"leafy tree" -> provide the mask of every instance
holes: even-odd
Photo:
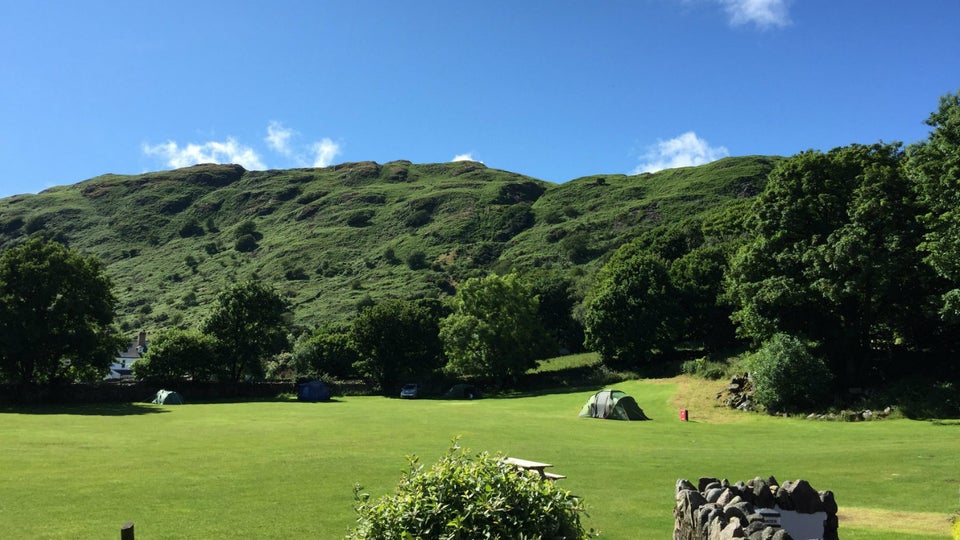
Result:
[[[105,275],[102,263],[94,257],[87,257],[56,242],[49,242],[34,238],[19,246],[6,250],[0,257],[0,378],[23,384],[49,384],[61,381],[99,379],[108,369],[112,359],[126,340],[116,334],[112,326],[116,301],[109,278]]]
[[[750,358],[751,376],[755,386],[754,399],[770,412],[793,412],[822,408],[830,397],[831,381],[833,376],[825,362],[813,355],[809,347],[796,337],[785,334],[775,334],[761,346],[759,350]]]
[[[354,364],[359,360],[357,353],[353,346],[348,329],[320,328],[312,336],[296,345],[293,354],[293,364],[299,376],[304,377],[316,378],[328,376],[340,379],[348,379],[355,378],[357,374]]]
[[[457,374],[499,377],[512,377],[520,375],[537,365],[537,360],[548,354],[550,342],[538,316],[539,300],[519,279],[516,274],[501,276],[491,274],[483,278],[471,278],[465,281],[457,291],[452,303],[452,313],[440,321],[440,337],[448,359],[447,369]]]
[[[578,540],[591,537],[593,533],[584,530],[579,517],[585,512],[582,500],[553,482],[543,480],[536,474],[520,470],[503,462],[503,456],[484,453],[471,457],[466,450],[454,446],[434,465],[426,470],[415,457],[410,458],[409,470],[401,479],[394,493],[372,501],[359,485],[355,487],[357,525],[347,536],[348,540],[398,538],[416,538],[426,540],[456,538],[513,538]]]
[[[442,366],[442,355],[438,332],[437,319],[428,308],[413,302],[401,300],[389,300],[364,309],[354,321],[350,333],[352,344],[360,359],[354,366],[361,375],[376,382],[382,392],[389,393],[402,383],[402,379],[422,376]]]
[[[640,250],[636,244],[627,244],[619,249],[610,260],[598,273],[593,289],[587,299],[584,320],[587,347],[600,353],[604,363],[612,367],[636,367],[644,360],[651,360],[655,351],[663,352],[671,349],[679,330],[680,315],[676,292],[669,278],[666,263],[660,258]]]
[[[217,344],[214,338],[194,330],[186,330],[172,329],[158,334],[153,340],[150,347],[144,356],[134,364],[134,374],[139,380],[169,381],[187,378],[196,381],[206,381],[218,375],[216,369],[219,363],[215,359],[217,355]]]
[[[827,153],[805,152],[780,163],[770,175],[765,191],[758,197],[751,218],[758,237],[740,250],[731,262],[727,292],[736,307],[733,317],[741,334],[760,343],[780,332],[817,342],[843,384],[861,383],[873,351],[910,345],[923,323],[925,271],[915,251],[920,236],[915,220],[916,212],[909,186],[902,173],[902,154],[899,144],[839,147]]]
[[[544,272],[537,272],[530,280],[531,292],[539,299],[538,308],[538,317],[552,340],[559,346],[571,352],[578,352],[582,350],[584,336],[582,324],[573,317],[573,311],[577,301],[573,292],[573,283],[567,278],[556,272]]]
[[[287,334],[289,305],[277,292],[256,282],[249,281],[232,287],[220,294],[212,312],[201,326],[201,331],[212,336],[217,340],[218,352],[216,357],[221,363],[228,380],[238,382],[245,377],[262,377],[264,360],[287,349],[289,345]]]
[[[930,115],[926,123],[934,128],[926,141],[908,148],[908,173],[915,182],[924,212],[920,219],[926,228],[922,249],[927,261],[947,283],[943,287],[942,314],[954,320],[960,320],[960,92],[940,98],[939,109]]]
[[[728,266],[728,247],[721,245],[712,245],[697,248],[676,259],[670,264],[669,271],[670,280],[678,295],[678,302],[683,320],[682,325],[682,338],[703,343],[706,348],[716,351],[730,346],[735,343],[735,329],[730,319],[732,308],[722,300],[724,279]]]

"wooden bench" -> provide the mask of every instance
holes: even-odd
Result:
[[[545,471],[546,468],[554,466],[551,464],[538,462],[517,458],[509,457],[502,460],[507,464],[512,465],[523,470],[534,471],[538,473],[543,479],[556,480],[566,478],[566,476]]]

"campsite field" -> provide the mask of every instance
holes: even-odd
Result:
[[[703,382],[678,379],[624,382],[616,387],[631,393],[653,422],[621,422],[577,418],[577,413],[591,391],[559,392],[472,401],[404,400],[375,397],[349,397],[318,404],[283,401],[172,406],[132,405],[0,409],[0,538],[115,539],[123,522],[135,521],[138,538],[339,538],[354,521],[352,485],[359,483],[375,496],[390,492],[406,467],[406,455],[416,454],[429,466],[459,435],[461,446],[555,464],[554,471],[567,475],[562,485],[584,498],[591,516],[585,522],[609,539],[658,539],[672,536],[673,489],[677,479],[710,476],[740,480],[772,475],[781,481],[805,478],[816,488],[833,490],[840,506],[842,539],[929,539],[950,537],[950,517],[960,506],[960,425],[955,422],[895,420],[853,424],[820,422],[742,414],[713,408],[702,398]],[[691,422],[681,422],[676,411],[681,407],[690,408]]]

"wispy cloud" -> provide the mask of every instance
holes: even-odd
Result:
[[[142,144],[142,152],[148,156],[161,158],[167,167],[178,168],[203,163],[237,163],[249,170],[263,170],[267,167],[255,148],[239,143],[234,137],[227,137],[226,141],[212,141],[201,143],[190,143],[182,146],[174,140],[154,145]],[[326,167],[332,164],[334,158],[341,153],[341,145],[328,138],[324,138],[316,142],[304,145],[294,145],[295,139],[299,137],[299,132],[273,120],[267,127],[267,135],[263,140],[270,151],[280,155],[281,167]]]
[[[289,156],[293,153],[290,147],[290,140],[295,133],[292,129],[285,128],[280,122],[272,121],[267,128],[268,135],[265,140],[271,149],[285,156]]]
[[[786,26],[790,24],[788,9],[789,0],[718,0],[730,17],[730,23],[735,26],[752,24],[762,29]]]
[[[149,156],[157,156],[165,160],[166,165],[175,168],[185,167],[202,163],[233,163],[238,164],[249,170],[262,170],[266,168],[254,149],[239,143],[229,136],[225,141],[211,141],[199,144],[191,143],[181,147],[173,141],[155,145],[144,144],[142,148],[144,153]]]
[[[320,141],[312,144],[311,148],[314,158],[312,166],[320,168],[329,166],[335,157],[340,154],[340,145],[327,138],[325,138]]]
[[[641,162],[630,174],[637,174],[651,172],[680,167],[702,165],[730,155],[728,150],[724,146],[711,147],[706,140],[699,138],[694,132],[690,131],[672,139],[660,141],[649,149],[647,153],[642,157]]]

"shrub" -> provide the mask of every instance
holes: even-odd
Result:
[[[833,377],[824,361],[814,356],[805,343],[796,337],[780,333],[773,336],[754,354],[750,362],[755,390],[754,399],[770,412],[790,412],[823,408],[825,402],[829,397]]]
[[[448,539],[497,538],[578,539],[589,538],[592,534],[583,530],[579,515],[585,511],[581,500],[552,482],[543,480],[535,473],[522,471],[502,462],[503,456],[482,453],[472,458],[455,444],[431,469],[425,469],[415,457],[410,458],[410,469],[402,478],[394,494],[372,501],[359,485],[355,488],[357,527],[348,534],[347,539],[384,539],[389,538]]]

